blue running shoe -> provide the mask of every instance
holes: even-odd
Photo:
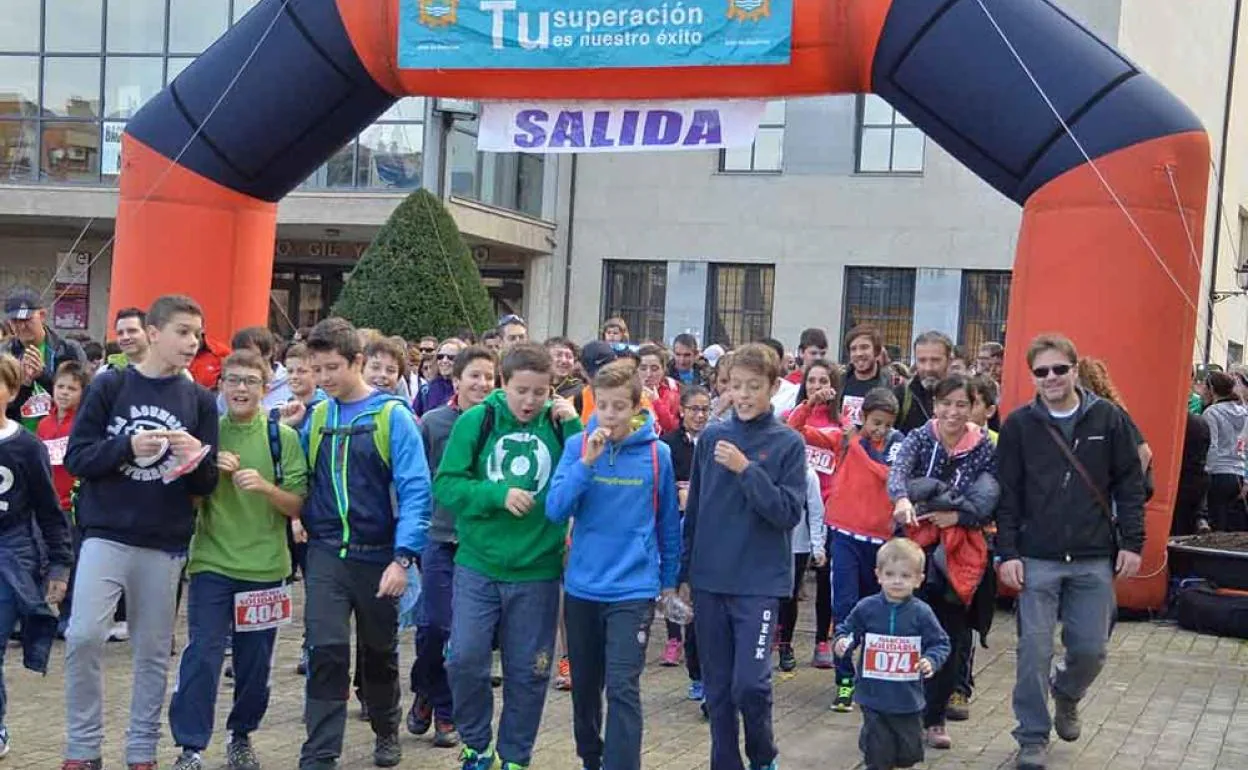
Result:
[[[462,763],[461,770],[494,770],[496,758],[491,748],[483,753],[464,746],[460,758]]]
[[[701,701],[705,699],[705,691],[703,683],[701,680],[694,680],[690,682],[688,689],[688,700],[695,701]]]

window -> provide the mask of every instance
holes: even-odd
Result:
[[[717,343],[730,348],[771,336],[775,270],[774,265],[732,264],[710,264],[708,271],[707,321],[705,325],[707,332],[705,344]]]
[[[960,306],[960,322],[958,341],[972,356],[982,343],[992,341],[1004,343],[1012,274],[1008,271],[975,271],[967,270],[962,272],[962,284]]]
[[[893,346],[903,351],[909,351],[912,341],[916,270],[907,268],[847,267],[845,275],[845,300],[843,306],[842,333],[846,333],[857,324],[869,323],[880,329],[886,346]]]
[[[783,162],[783,144],[786,116],[786,104],[784,100],[776,100],[768,104],[752,147],[721,150],[719,170],[723,172],[781,172]]]
[[[923,172],[925,138],[922,132],[881,97],[874,95],[861,95],[858,99],[858,136],[856,170],[860,173],[919,173]]]
[[[624,261],[610,260],[604,263],[604,279],[602,312],[600,321],[619,316],[627,323],[633,342],[664,339],[667,262]]]
[[[1244,363],[1244,345],[1233,341],[1227,341],[1227,363],[1228,367],[1238,365]]]

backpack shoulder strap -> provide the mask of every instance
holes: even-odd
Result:
[[[907,382],[903,392],[903,400],[900,417],[898,422],[903,424],[908,416],[913,404],[913,391]]]
[[[657,518],[659,513],[659,485],[660,481],[659,464],[659,454],[657,441],[652,441],[650,445],[651,449],[651,453],[653,476],[653,507]]]
[[[555,418],[552,411],[548,409],[546,412],[546,419],[552,428],[555,438],[560,450],[562,450],[565,444],[565,439],[563,433],[562,426],[559,421]]]
[[[327,398],[315,405],[309,418],[308,445],[308,458],[310,471],[316,467],[318,453],[323,431],[328,421],[328,410],[329,402]]]
[[[391,430],[391,421],[394,410],[399,403],[394,400],[387,400],[382,405],[381,409],[374,419],[374,426],[373,436],[375,445],[383,462],[388,468],[391,464],[391,446],[390,442]]]
[[[476,468],[481,454],[493,430],[495,418],[493,407],[488,403],[483,403],[484,412],[474,447],[472,456],[473,460],[473,467]]]
[[[268,412],[266,425],[269,449],[273,467],[274,484],[279,487],[283,484],[284,476],[282,461],[282,448],[280,436],[280,408],[273,408]]]

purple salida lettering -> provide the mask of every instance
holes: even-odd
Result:
[[[590,147],[610,147],[615,146],[615,142],[609,135],[611,112],[603,110],[593,112],[592,128],[590,142]]]
[[[542,147],[545,143],[547,135],[543,125],[548,121],[549,117],[545,111],[533,109],[519,111],[516,117],[516,127],[520,133],[514,134],[514,142],[517,147],[532,149]]]
[[[666,110],[655,110],[647,113],[645,121],[642,144],[646,146],[669,145],[679,143],[682,125],[682,116],[678,112]]]
[[[694,111],[688,131],[683,143],[686,147],[700,144],[713,145],[722,144],[722,130],[719,111],[715,109],[699,109]]]
[[[619,146],[633,146],[636,142],[636,135],[640,112],[637,110],[625,110],[623,114],[620,132],[619,142]]]
[[[584,116],[581,111],[561,111],[558,116],[551,132],[549,147],[553,148],[560,147],[585,147],[585,133]]]

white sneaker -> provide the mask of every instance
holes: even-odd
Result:
[[[123,621],[117,623],[109,630],[108,641],[124,642],[129,640],[128,626],[127,622]]]
[[[0,727],[0,759],[4,758],[9,751],[10,746],[9,743],[9,736],[6,728]]]

